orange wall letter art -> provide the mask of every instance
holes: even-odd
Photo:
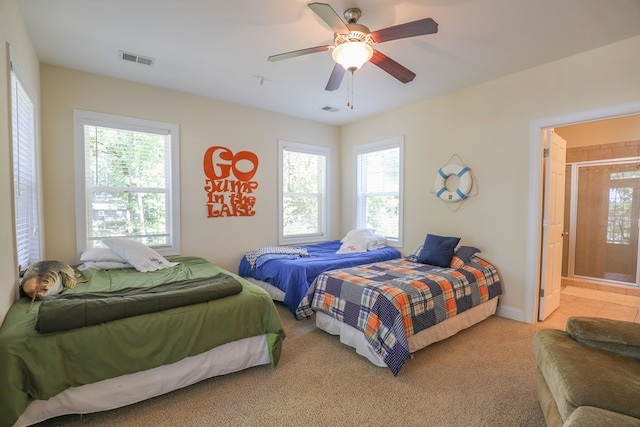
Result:
[[[232,151],[225,147],[219,146],[212,146],[207,149],[204,156],[204,173],[206,177],[204,189],[207,193],[207,217],[255,216],[255,197],[252,192],[258,187],[258,182],[252,180],[258,168],[258,158],[256,154],[248,151],[240,151],[234,155]]]

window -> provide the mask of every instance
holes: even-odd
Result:
[[[632,243],[632,229],[634,221],[634,193],[640,177],[640,172],[636,170],[613,172],[610,175],[610,182],[608,206],[607,237],[607,243],[612,244],[617,244],[628,245]]]
[[[279,210],[280,214],[279,227],[279,244],[293,244],[308,243],[328,240],[328,198],[327,171],[329,167],[329,156],[330,152],[328,148],[301,144],[284,141],[279,141]]]
[[[13,173],[17,260],[19,265],[23,268],[40,259],[39,215],[38,210],[38,181],[36,157],[35,118],[35,111],[34,104],[21,81],[16,63],[12,58],[11,63],[11,102],[12,124]]]
[[[403,141],[401,137],[356,147],[355,151],[356,163],[356,227],[372,229],[377,233],[387,236],[390,245],[402,247],[402,175]]]
[[[104,247],[101,239],[108,237],[127,237],[143,243],[166,255],[177,255],[180,249],[179,186],[178,154],[179,146],[178,125],[77,110],[75,116],[76,176],[85,178],[77,179],[77,245],[80,252],[93,247]]]

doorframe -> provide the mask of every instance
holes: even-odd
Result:
[[[526,254],[527,258],[525,280],[525,294],[524,321],[528,323],[537,323],[539,306],[539,289],[541,281],[541,273],[546,266],[542,265],[541,251],[542,247],[542,224],[544,193],[543,178],[543,133],[545,129],[609,119],[640,114],[640,102],[617,105],[560,116],[545,118],[533,121],[530,127],[530,168],[528,213],[527,248]]]

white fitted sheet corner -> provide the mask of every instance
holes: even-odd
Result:
[[[54,417],[70,414],[83,414],[114,409],[135,403],[173,391],[196,383],[205,379],[238,371],[251,367],[270,363],[267,339],[267,334],[238,340],[216,347],[206,352],[186,358],[174,363],[150,369],[68,389],[47,400],[38,400],[31,403],[14,425],[14,427],[28,426]]]
[[[408,338],[409,349],[412,354],[417,351],[429,345],[447,338],[486,319],[495,313],[497,308],[498,298],[496,297],[422,331]],[[373,349],[362,332],[351,326],[341,322],[323,312],[316,312],[316,324],[319,328],[332,335],[338,335],[341,342],[354,348],[357,353],[365,357],[374,364],[381,367],[387,367],[386,363]]]

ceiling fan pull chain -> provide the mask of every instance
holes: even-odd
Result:
[[[354,71],[351,71],[351,84],[350,88],[351,98],[351,108],[353,111],[354,107],[353,103],[354,97],[354,80],[355,82],[354,75]]]
[[[348,86],[347,87],[347,92],[348,98],[347,103],[347,107],[353,110],[354,109],[353,100],[353,95],[354,77],[353,79],[354,73],[351,69],[349,74],[348,72],[347,82]]]
[[[350,94],[351,94],[350,90],[351,84],[351,78],[352,74],[348,73],[347,74],[347,107],[349,108],[353,108],[351,104],[352,99]]]

